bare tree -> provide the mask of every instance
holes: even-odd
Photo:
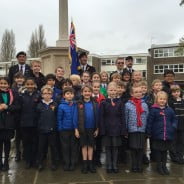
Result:
[[[181,0],[180,5],[181,6],[184,4],[184,0]]]
[[[1,45],[1,51],[0,49],[1,56],[0,60],[3,62],[11,61],[11,59],[15,57],[16,50],[15,45],[15,35],[13,31],[14,30],[10,30],[6,29],[3,35]]]
[[[44,25],[39,25],[38,30],[36,28],[35,32],[32,33],[29,46],[28,48],[28,52],[31,58],[32,57],[38,57],[38,53],[40,49],[46,48],[47,44],[46,46],[45,32],[43,26]]]

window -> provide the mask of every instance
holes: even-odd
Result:
[[[146,58],[135,58],[135,64],[145,64],[146,62]]]
[[[176,47],[172,47],[174,48],[166,48],[154,49],[154,57],[157,58],[171,57],[175,57],[184,56],[184,49],[182,48]]]
[[[162,65],[154,65],[154,74],[162,74],[165,72],[163,71],[170,69],[168,70],[173,70],[174,73],[184,73],[184,64],[166,64]]]
[[[115,63],[115,61],[111,59],[102,59],[102,62],[101,60],[102,65],[114,65]]]

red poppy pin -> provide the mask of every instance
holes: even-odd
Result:
[[[50,105],[51,110],[54,111],[55,110],[55,106],[54,105]]]
[[[70,101],[69,106],[72,106],[73,104],[73,102],[71,102]]]
[[[79,108],[82,109],[83,109],[83,104],[79,104]]]
[[[165,115],[164,112],[160,112],[160,115],[164,116]]]

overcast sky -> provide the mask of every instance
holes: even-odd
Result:
[[[177,43],[180,37],[184,36],[184,7],[180,7],[179,4],[180,0],[69,0],[69,23],[72,16],[76,29],[78,46],[88,50],[92,53],[103,54],[120,54],[146,52],[151,45],[151,43],[158,44]],[[37,28],[39,24],[43,24],[46,33],[47,45],[50,46],[55,46],[56,41],[58,38],[58,8],[59,0],[0,0],[0,40],[5,29],[13,29],[16,36],[16,51],[27,50],[32,31],[33,31]]]

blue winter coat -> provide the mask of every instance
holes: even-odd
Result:
[[[152,139],[161,140],[172,140],[174,139],[175,131],[177,127],[177,120],[176,116],[174,112],[171,108],[167,106],[163,109],[162,109],[157,105],[153,105],[151,109],[148,117],[147,132],[152,138]]]
[[[70,103],[68,102],[63,99],[61,102],[61,103],[58,108],[57,117],[57,126],[59,131],[64,130],[75,130],[73,129],[77,128],[78,120],[78,114],[76,102],[75,104],[74,102]]]
[[[142,107],[144,110],[145,111],[141,114],[142,126],[140,127],[137,126],[137,117],[136,108],[132,101],[129,100],[125,105],[125,113],[126,125],[127,131],[131,133],[136,132],[142,132],[144,133],[146,131],[147,119],[149,111],[148,108],[147,104],[142,100]]]

